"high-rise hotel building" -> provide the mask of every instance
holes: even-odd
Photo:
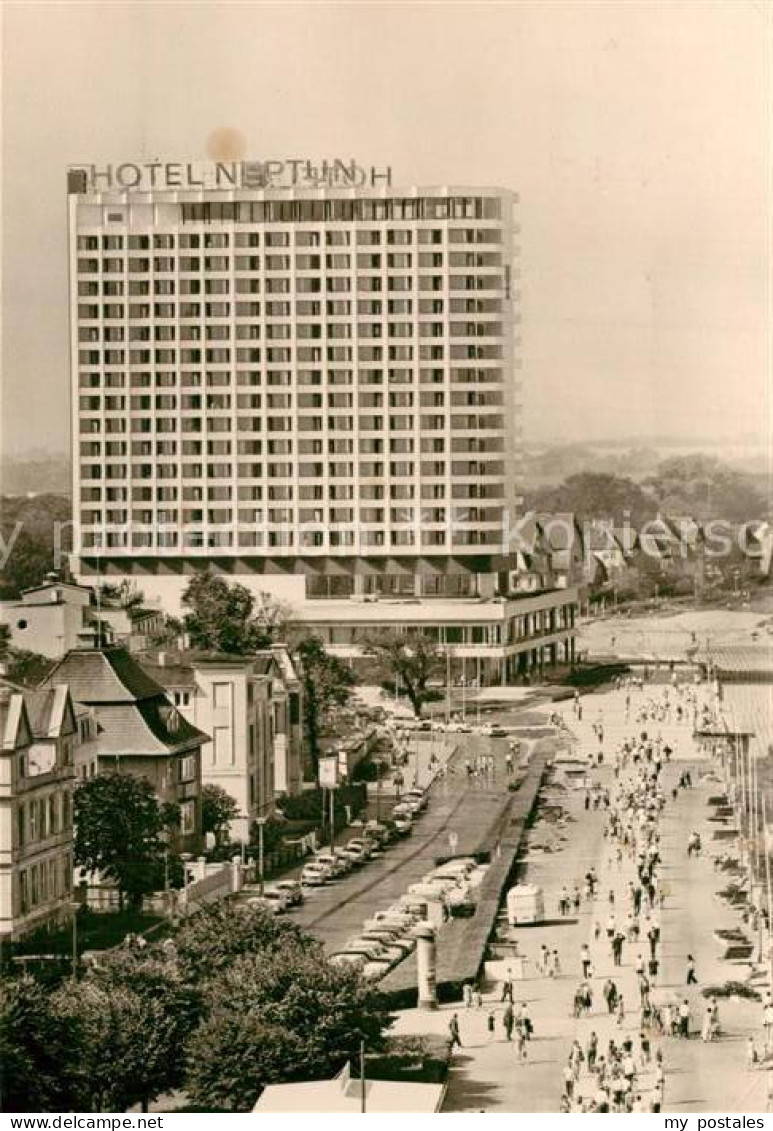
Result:
[[[68,180],[72,364],[73,495],[77,576],[82,580],[132,578],[147,596],[174,612],[191,573],[208,567],[288,602],[333,648],[354,653],[360,634],[385,624],[422,627],[455,654],[475,659],[477,678],[511,679],[528,664],[570,655],[575,595],[570,589],[526,596],[518,590],[516,546],[511,545],[519,468],[519,296],[517,198],[510,192],[490,188],[309,185],[255,187],[240,165],[203,170],[160,164],[70,171]]]

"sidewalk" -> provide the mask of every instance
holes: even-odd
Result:
[[[634,866],[627,858],[621,867],[608,858],[604,836],[605,813],[584,810],[584,792],[553,789],[544,800],[562,806],[572,820],[566,824],[566,842],[558,852],[530,855],[526,879],[543,887],[547,924],[517,931],[521,952],[528,957],[526,980],[515,983],[515,999],[527,1002],[535,1030],[526,1065],[517,1062],[514,1045],[505,1042],[501,1024],[500,986],[494,982],[485,987],[483,1008],[466,1010],[460,1003],[429,1014],[412,1009],[398,1015],[396,1033],[447,1032],[451,1014],[458,1012],[463,1048],[454,1054],[444,1111],[557,1112],[563,1085],[562,1072],[575,1037],[585,1049],[591,1029],[598,1033],[600,1054],[605,1052],[609,1038],[638,1037],[640,1018],[635,962],[640,952],[647,956],[647,941],[624,945],[622,967],[614,968],[603,926],[609,912],[608,892],[613,889],[618,922],[627,914],[625,894]],[[714,896],[727,879],[713,870],[706,798],[720,789],[717,782],[700,779],[713,768],[693,742],[690,723],[649,723],[674,750],[672,762],[664,768],[664,785],[669,799],[660,821],[663,862],[662,879],[668,893],[662,913],[661,971],[655,986],[692,999],[694,1030],[700,1028],[707,1001],[699,995],[701,986],[745,979],[750,967],[720,961],[714,929],[738,926],[738,916]],[[764,1112],[766,1071],[746,1069],[747,1034],[760,1037],[761,1005],[755,1002],[719,1000],[721,1039],[706,1045],[696,1034],[690,1041],[652,1036],[652,1056],[660,1043],[663,1050],[666,1082],[664,1109],[670,1112]],[[571,704],[557,705],[574,733],[580,755],[599,747],[592,725],[603,711],[605,752],[611,753],[623,739],[648,727],[635,722],[636,695],[627,721],[623,690],[583,696],[583,721],[576,721]],[[594,903],[583,901],[579,916],[559,920],[556,908],[560,889],[580,880],[593,864],[600,880]],[[589,1018],[571,1017],[573,995],[580,978],[580,946],[588,941],[594,966],[594,1006]],[[625,997],[626,1017],[621,1029],[608,1014],[600,990],[608,975],[615,981]],[[562,976],[555,979],[537,976],[535,960],[542,943],[561,954]],[[700,829],[706,849],[702,858],[687,860],[686,841],[691,828]],[[700,984],[689,996],[684,993],[686,954],[695,956]],[[671,800],[671,790],[685,766],[693,768],[694,789],[680,790],[676,801]],[[649,1072],[641,1073],[634,1090],[646,1095],[654,1079]],[[496,1039],[490,1042],[485,1021],[491,1008],[497,1015]],[[603,786],[612,781],[613,769],[604,766],[593,775]],[[583,1073],[576,1090],[589,1096],[591,1080]],[[592,937],[595,919],[603,925],[599,942]],[[531,836],[539,841],[538,825]]]

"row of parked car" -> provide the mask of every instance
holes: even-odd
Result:
[[[303,902],[305,889],[320,887],[345,875],[377,856],[398,839],[410,835],[414,819],[427,807],[427,796],[423,790],[416,788],[405,792],[393,809],[390,818],[385,821],[369,820],[363,827],[362,835],[351,838],[342,846],[327,851],[323,849],[315,853],[303,867],[299,880],[281,880],[265,887],[262,895],[250,897],[247,902],[252,906],[263,907],[275,914],[280,914]]]
[[[415,788],[403,794],[398,804],[394,806],[390,819],[383,822],[371,820],[364,825],[362,835],[352,838],[344,845],[329,852],[319,851],[304,867],[301,874],[301,884],[310,887],[320,886],[347,874],[353,869],[363,865],[375,855],[379,855],[396,840],[410,835],[414,819],[427,807],[427,797],[423,790]]]
[[[474,890],[482,880],[486,867],[478,864],[473,857],[462,857],[448,862],[435,868],[418,883],[412,884],[398,901],[364,922],[362,930],[350,939],[343,948],[331,955],[331,962],[337,965],[356,965],[367,979],[378,980],[405,959],[416,947],[416,928],[428,918],[430,903],[443,903],[447,908],[466,903],[474,906]]]

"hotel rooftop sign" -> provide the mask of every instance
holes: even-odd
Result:
[[[333,158],[315,162],[303,157],[280,160],[191,163],[159,161],[96,165],[78,165],[68,167],[68,193],[174,191],[247,189],[256,190],[265,189],[391,187],[391,167],[360,166],[354,159]]]

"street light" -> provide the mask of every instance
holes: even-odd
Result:
[[[71,959],[72,976],[74,981],[78,979],[79,956],[78,955],[78,941],[77,918],[81,905],[79,902],[72,901],[69,906],[72,912],[72,936]]]
[[[267,817],[256,817],[256,823],[258,826],[258,847],[259,853],[258,857],[259,885],[259,895],[262,897],[264,893],[264,827]]]

